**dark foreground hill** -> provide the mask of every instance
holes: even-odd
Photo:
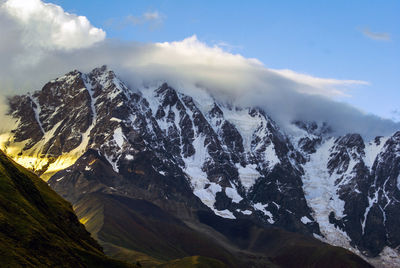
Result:
[[[104,255],[100,246],[89,234],[78,220],[72,209],[71,205],[60,197],[44,182],[36,176],[11,161],[0,150],[0,267],[7,267],[135,267],[124,263],[110,259]]]

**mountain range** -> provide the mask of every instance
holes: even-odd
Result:
[[[1,147],[13,160],[37,174],[59,194],[73,204],[77,216],[91,234],[104,248],[105,253],[115,258],[151,265],[195,255],[205,256],[222,262],[231,267],[288,267],[293,266],[368,267],[367,261],[375,266],[394,267],[400,265],[398,248],[400,241],[400,132],[368,140],[355,132],[339,137],[327,123],[295,121],[289,126],[280,126],[259,107],[243,107],[216,99],[206,91],[190,95],[161,82],[156,85],[133,88],[121,81],[112,70],[103,65],[86,74],[75,70],[46,84],[41,90],[9,98],[9,113],[16,122],[16,128],[0,137]]]

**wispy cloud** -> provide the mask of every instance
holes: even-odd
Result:
[[[153,11],[155,12],[146,12],[143,14],[143,18],[148,21],[161,20],[163,19],[163,16],[157,11]]]
[[[390,41],[391,39],[391,37],[389,33],[385,32],[373,32],[369,29],[368,28],[364,28],[359,30],[363,33],[364,37],[365,36],[368,38],[375,40],[382,41]]]
[[[304,85],[304,87],[298,87],[298,91],[301,93],[313,95],[320,95],[328,97],[334,97],[339,96],[346,97],[350,97],[350,95],[346,93],[347,89],[353,86],[361,85],[362,86],[368,86],[371,84],[367,81],[357,80],[341,80],[329,78],[321,78],[306,74],[295,72],[291,70],[285,69],[278,70],[276,69],[269,69],[272,71],[284,77],[292,80],[296,82],[300,85]]]
[[[148,11],[140,15],[133,15],[131,14],[123,18],[111,18],[106,21],[105,25],[114,29],[119,30],[124,29],[131,26],[137,27],[138,26],[147,26],[150,30],[154,30],[160,28],[164,23],[166,16],[158,11]]]
[[[224,41],[213,41],[214,44],[215,42],[215,46],[222,48],[227,51],[230,52],[234,51],[235,50],[242,50],[243,48],[243,46],[239,45],[235,45],[228,43]]]
[[[400,109],[396,109],[391,111],[392,119],[393,121],[400,122]]]
[[[155,29],[163,25],[166,16],[157,11],[148,11],[139,16],[129,15],[124,19],[124,23],[123,23],[125,26],[132,25],[136,26],[141,25],[148,25],[151,29]]]

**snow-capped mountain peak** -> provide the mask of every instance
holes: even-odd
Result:
[[[94,150],[107,161],[115,174],[124,179],[118,183],[114,182],[112,188],[122,195],[130,195],[129,183],[145,187],[146,183],[131,179],[148,173],[157,180],[154,187],[161,187],[163,178],[184,178],[187,184],[185,195],[200,201],[190,201],[188,206],[197,206],[202,203],[217,215],[230,219],[251,218],[263,224],[280,226],[288,230],[313,235],[329,243],[349,248],[358,253],[374,257],[387,248],[396,248],[400,243],[400,141],[400,131],[389,137],[378,137],[371,141],[364,141],[359,134],[350,134],[340,137],[333,137],[332,130],[327,124],[297,121],[292,124],[290,133],[286,133],[259,107],[238,107],[219,102],[204,91],[199,100],[163,83],[155,87],[132,89],[118,78],[114,72],[103,66],[87,74],[73,71],[46,84],[42,90],[10,99],[10,113],[17,121],[17,125],[1,147],[16,161],[48,179],[56,172],[63,170],[63,177],[49,181],[55,188],[58,184],[77,183],[70,175],[69,168],[77,159],[90,150]],[[174,193],[166,191],[156,196],[148,187],[147,194],[157,199],[174,198]],[[138,162],[144,154],[151,161],[150,170],[139,169]],[[81,172],[90,172],[92,166],[88,164]]]

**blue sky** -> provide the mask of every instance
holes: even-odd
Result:
[[[347,102],[367,112],[400,121],[400,15],[400,1],[242,1],[117,1],[88,1],[54,0],[48,1],[62,6],[66,11],[87,17],[92,24],[105,30],[108,38],[130,41],[151,42],[160,42],[181,40],[195,34],[202,41],[210,45],[216,44],[233,53],[238,53],[246,57],[257,58],[268,67],[276,69],[289,69],[319,77],[360,80],[369,81],[369,86],[354,86],[348,91],[349,97],[341,97],[341,101]],[[144,19],[146,14],[159,14],[157,19]]]

